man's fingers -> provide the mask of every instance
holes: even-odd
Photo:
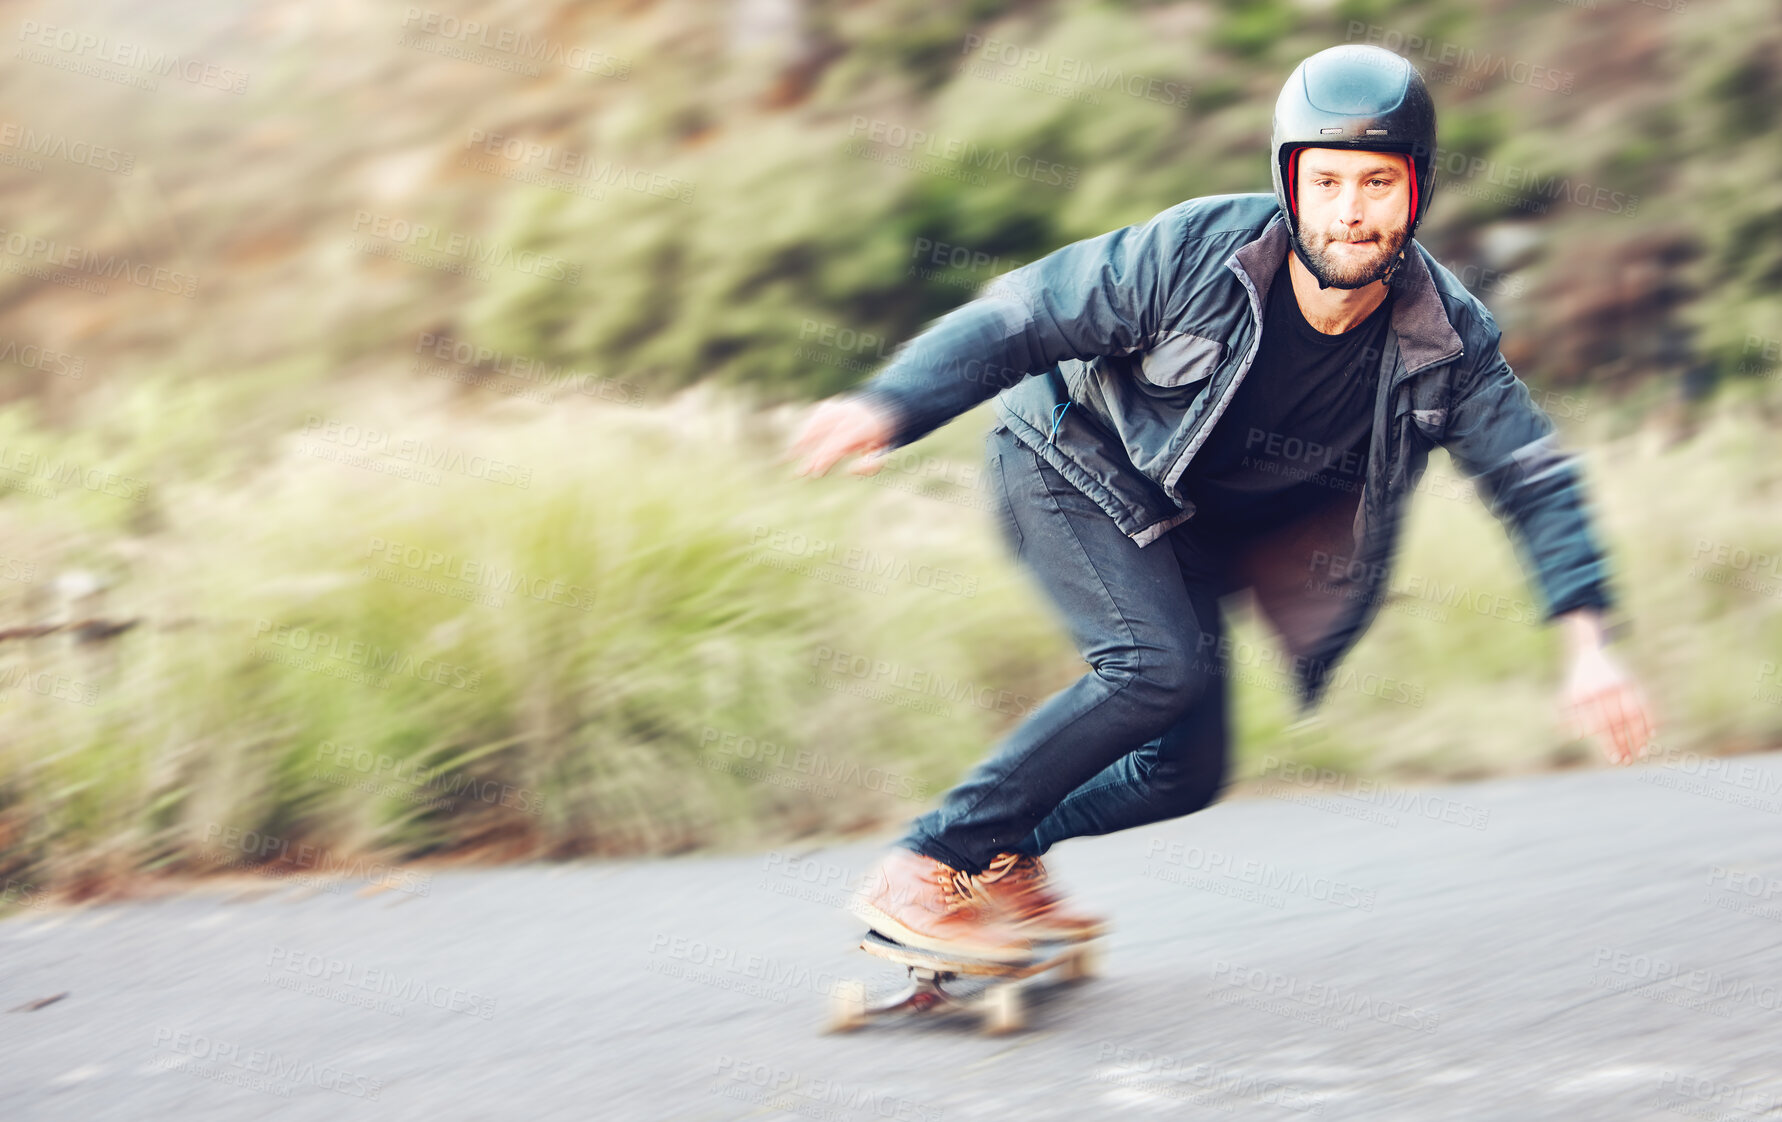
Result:
[[[832,410],[825,404],[812,416],[792,448],[793,457],[804,456],[804,462],[798,470],[798,475],[823,475],[839,458],[843,451],[832,418],[826,415]]]
[[[791,446],[794,454],[808,451],[828,435],[835,428],[838,405],[833,401],[824,401],[816,405],[806,417]]]
[[[1605,716],[1601,708],[1599,697],[1593,693],[1581,703],[1581,718],[1585,730],[1584,738],[1590,741],[1608,758],[1613,758],[1612,740],[1607,734]]]
[[[1633,719],[1624,687],[1614,687],[1607,691],[1602,703],[1609,721],[1609,726],[1616,748],[1616,762],[1625,763],[1631,760],[1636,746],[1633,741]]]
[[[851,467],[850,471],[854,474],[865,476],[875,475],[884,467],[884,455],[882,449],[873,448],[864,452],[859,461]]]
[[[1615,691],[1614,703],[1616,707],[1618,739],[1622,749],[1621,762],[1630,762],[1636,758],[1643,744],[1641,737],[1642,719],[1637,698],[1633,690],[1624,684]]]
[[[1613,720],[1606,703],[1606,691],[1598,691],[1589,695],[1584,702],[1586,723],[1592,737],[1606,757],[1613,761],[1618,759],[1619,751],[1613,732]]]
[[[1651,726],[1649,712],[1644,695],[1630,683],[1622,688],[1622,704],[1626,717],[1628,740],[1628,761],[1643,756],[1651,736]]]
[[[804,476],[822,477],[836,463],[842,453],[832,441],[819,446],[813,450],[797,473]]]
[[[1611,757],[1616,763],[1626,759],[1629,751],[1626,715],[1622,706],[1620,690],[1612,686],[1601,691],[1598,695],[1597,705],[1603,716],[1607,740],[1612,747]]]

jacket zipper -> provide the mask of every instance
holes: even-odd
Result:
[[[1316,659],[1327,661],[1335,651],[1334,640],[1351,635],[1369,609],[1372,597],[1355,600],[1355,605],[1333,625],[1321,649],[1311,654]],[[1376,405],[1376,426],[1380,413],[1388,409],[1396,389],[1418,373],[1455,360],[1464,356],[1464,346],[1451,354],[1439,357],[1396,376],[1388,373],[1383,384],[1387,387]],[[1363,536],[1355,538],[1356,557],[1365,555],[1365,531],[1373,529],[1374,525],[1367,517],[1368,479],[1366,475],[1357,510],[1364,532]],[[1388,417],[1382,441],[1382,448],[1388,462],[1391,458],[1392,424]],[[1398,350],[1395,336],[1392,346],[1396,361]],[[1326,679],[1329,674],[1321,674],[1321,679]],[[1390,470],[1390,462],[1384,470]]]

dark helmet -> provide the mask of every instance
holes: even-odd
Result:
[[[1419,72],[1407,61],[1385,48],[1360,43],[1331,47],[1301,61],[1287,81],[1275,106],[1271,147],[1271,169],[1275,194],[1292,232],[1297,234],[1298,218],[1293,194],[1298,149],[1320,147],[1407,153],[1413,164],[1413,195],[1409,236],[1413,235],[1429,204],[1435,183],[1436,117],[1433,102]]]

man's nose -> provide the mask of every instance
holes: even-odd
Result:
[[[1364,215],[1359,184],[1349,184],[1342,188],[1337,200],[1337,216],[1339,221],[1348,226],[1359,225]]]

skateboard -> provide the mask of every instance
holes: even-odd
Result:
[[[853,1031],[880,1017],[958,1012],[979,1015],[985,1032],[994,1035],[1018,1031],[1025,1026],[1024,982],[1057,969],[1060,982],[1076,982],[1096,976],[1099,965],[1098,941],[1036,943],[1033,956],[1019,963],[1003,963],[939,953],[901,944],[869,929],[859,945],[863,951],[906,967],[909,984],[887,1000],[870,1001],[864,983],[846,980],[837,986],[832,998],[830,1032]]]

